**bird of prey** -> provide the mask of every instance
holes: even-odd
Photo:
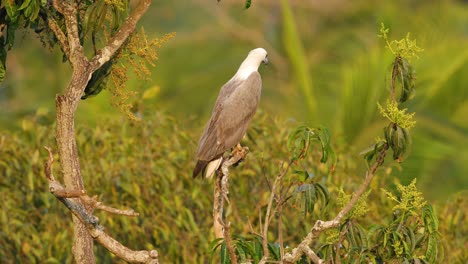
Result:
[[[196,177],[202,171],[202,177],[211,178],[222,163],[223,155],[225,151],[237,145],[245,135],[249,124],[256,111],[259,101],[261,93],[262,83],[261,77],[257,70],[262,62],[268,64],[267,52],[262,48],[257,48],[250,51],[245,60],[243,61],[235,75],[226,83],[222,87],[218,96],[210,118],[199,141],[197,152],[197,163],[193,172],[193,177]]]

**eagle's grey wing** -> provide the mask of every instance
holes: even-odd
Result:
[[[256,111],[260,99],[262,84],[260,74],[257,72],[253,72],[236,90],[232,92],[223,105],[223,109],[218,120],[217,138],[224,146],[224,151],[233,147],[241,141],[245,134],[252,118]]]
[[[205,128],[199,141],[197,152],[197,158],[200,160],[210,161],[218,156],[224,152],[221,148],[220,144],[216,144],[219,142],[217,136],[218,122],[220,115],[223,110],[223,105],[232,92],[243,82],[242,80],[232,79],[222,86],[210,118]]]
[[[261,78],[258,72],[254,72],[246,79],[241,81],[234,79],[225,84],[221,90],[217,100],[211,117],[204,131],[200,140],[197,152],[198,163],[194,172],[194,177],[206,166],[208,162],[218,158],[228,149],[240,142],[246,131],[251,119],[255,113],[257,108],[261,93]]]

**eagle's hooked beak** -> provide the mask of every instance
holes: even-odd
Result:
[[[266,65],[270,64],[269,63],[268,57],[266,57],[263,59],[263,63]]]

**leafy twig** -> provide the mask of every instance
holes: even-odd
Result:
[[[360,186],[351,199],[345,206],[337,215],[334,219],[327,221],[317,220],[314,225],[312,229],[301,243],[289,253],[284,256],[282,260],[286,263],[294,263],[298,261],[302,255],[306,254],[310,258],[316,263],[324,263],[319,257],[315,258],[316,254],[311,254],[312,250],[309,246],[312,242],[314,240],[325,230],[339,226],[342,219],[347,215],[367,189],[373,178],[377,169],[382,165],[388,149],[388,145],[386,144],[380,152],[375,162],[367,172],[366,177],[364,181]]]

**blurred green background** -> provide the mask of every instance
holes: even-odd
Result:
[[[357,153],[368,145],[380,131],[384,121],[378,114],[375,102],[388,96],[389,79],[388,75],[392,57],[377,36],[381,21],[391,28],[390,38],[401,39],[409,32],[425,51],[413,63],[417,73],[417,96],[406,107],[416,112],[417,126],[414,132],[414,149],[399,176],[407,182],[416,176],[429,197],[444,199],[451,193],[468,188],[468,137],[467,133],[468,125],[468,9],[465,1],[288,1],[255,0],[250,10],[243,9],[243,2],[236,0],[211,1],[198,0],[194,1],[154,2],[140,24],[150,36],[159,37],[168,32],[176,32],[177,36],[162,47],[151,81],[143,81],[133,78],[127,83],[130,88],[141,93],[135,102],[141,101],[141,95],[149,87],[158,92],[151,100],[144,100],[144,108],[151,112],[162,111],[176,117],[190,129],[200,132],[215,100],[220,86],[231,77],[250,49],[261,46],[268,50],[271,64],[260,69],[264,82],[264,86],[260,110],[270,115],[293,120],[313,126],[320,124],[329,127],[338,142],[344,143]],[[22,127],[24,118],[40,114],[54,116],[54,96],[65,88],[70,76],[69,65],[62,63],[58,48],[51,51],[44,49],[31,32],[24,32],[8,55],[6,80],[0,85],[0,129],[16,131]],[[124,118],[122,114],[110,104],[108,91],[80,103],[77,115],[77,123],[92,126],[106,119]]]
[[[390,30],[390,39],[402,39],[408,31],[424,50],[418,59],[412,61],[417,74],[415,99],[404,106],[416,114],[417,125],[412,131],[414,145],[409,158],[401,165],[391,165],[391,174],[405,184],[417,177],[419,187],[429,201],[443,205],[450,200],[450,206],[440,211],[459,215],[446,220],[445,228],[462,240],[453,246],[466,249],[466,213],[457,211],[466,199],[463,193],[468,187],[468,7],[467,1],[398,0],[394,1],[349,1],[253,0],[251,8],[245,11],[241,0],[182,0],[178,1],[154,1],[141,23],[147,33],[156,38],[175,31],[178,35],[163,45],[150,82],[132,78],[126,85],[139,93],[133,100],[143,114],[143,127],[133,124],[116,108],[111,106],[109,92],[105,91],[97,96],[80,102],[77,113],[78,141],[87,188],[92,194],[98,193],[113,206],[122,201],[143,215],[136,219],[100,217],[111,230],[134,228],[130,241],[136,246],[156,245],[174,263],[188,261],[195,250],[200,254],[199,263],[206,262],[210,237],[209,200],[204,193],[211,193],[210,183],[192,182],[190,178],[196,144],[222,84],[230,78],[250,49],[263,46],[269,53],[270,65],[260,68],[263,80],[263,91],[259,113],[254,119],[253,129],[247,143],[253,151],[242,171],[242,175],[251,176],[262,172],[261,163],[270,158],[275,161],[282,158],[281,144],[285,142],[288,128],[301,124],[313,126],[324,125],[330,129],[343,167],[341,179],[353,178],[357,183],[366,167],[358,153],[374,142],[374,138],[382,134],[387,121],[379,115],[376,103],[388,97],[391,55],[377,35],[382,21]],[[6,79],[0,86],[0,171],[7,176],[0,183],[2,195],[10,195],[10,187],[20,191],[1,205],[11,209],[19,204],[23,211],[0,215],[0,222],[7,223],[8,229],[3,228],[5,243],[17,246],[4,252],[22,252],[26,257],[56,254],[65,256],[51,264],[70,260],[69,248],[51,244],[46,253],[27,254],[36,249],[40,240],[61,243],[67,241],[68,225],[64,221],[62,233],[47,231],[55,228],[57,213],[64,216],[69,214],[46,190],[46,183],[41,174],[44,153],[40,147],[53,144],[52,129],[55,107],[54,97],[68,85],[71,69],[62,60],[59,49],[46,50],[32,32],[27,31],[17,35],[15,46],[8,54]],[[255,189],[259,183],[250,177],[239,192],[239,205],[233,204],[232,217],[238,219],[249,212],[242,195]],[[24,243],[22,232],[35,235],[35,229],[46,231],[39,240],[34,237]],[[176,242],[184,239],[192,242],[180,252]],[[148,88],[157,93],[152,98],[142,98]],[[152,233],[152,240],[148,241],[140,236]],[[276,166],[269,164],[270,174],[274,175]],[[452,231],[462,224],[462,232]],[[31,201],[37,210],[30,212]],[[235,227],[245,232],[248,226]],[[307,231],[307,223],[299,226]],[[106,254],[102,248],[96,248],[102,254]],[[125,241],[125,233],[118,237]],[[181,194],[167,198],[172,193]]]

